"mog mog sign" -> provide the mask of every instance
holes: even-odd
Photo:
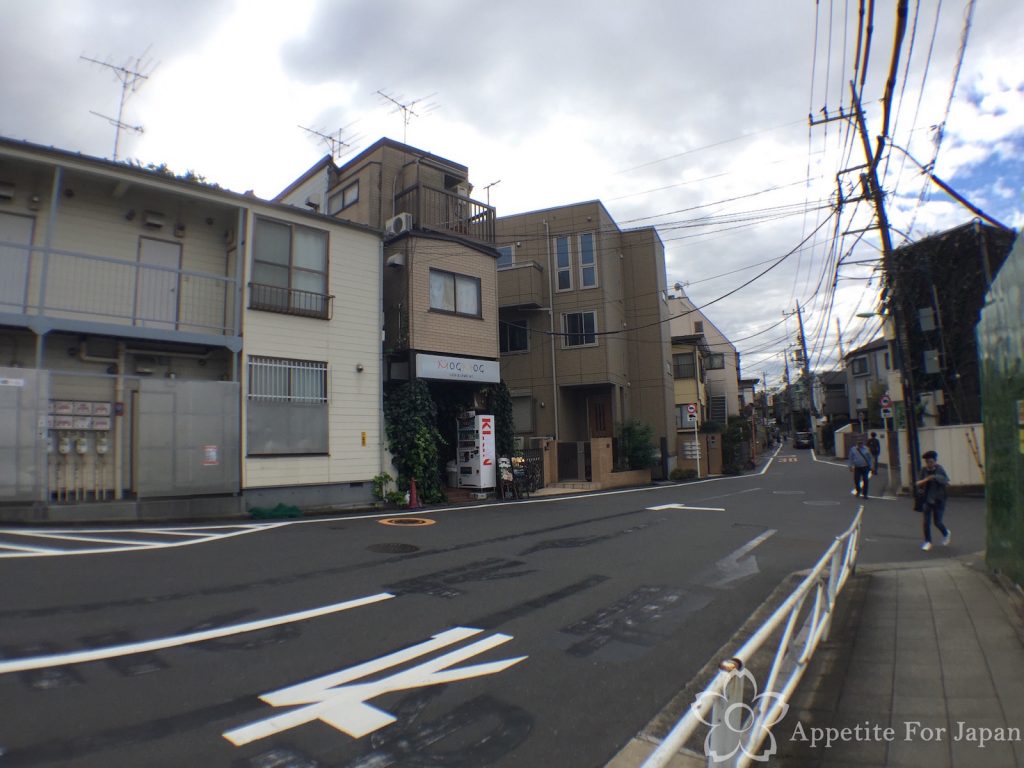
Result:
[[[497,383],[500,378],[498,361],[425,354],[416,355],[416,374],[419,378]]]

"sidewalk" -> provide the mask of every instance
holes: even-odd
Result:
[[[1024,766],[1024,629],[1019,598],[1006,592],[987,574],[981,554],[968,558],[932,564],[862,567],[843,592],[830,639],[820,646],[791,703],[789,714],[774,728],[779,751],[770,764],[781,766],[929,766],[997,767]],[[812,728],[832,729],[832,744],[811,746]]]

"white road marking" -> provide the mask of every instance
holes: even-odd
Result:
[[[20,547],[0,540],[0,559],[9,558],[83,555],[154,550],[179,547],[219,540],[264,531],[287,524],[278,522],[252,525],[241,524],[195,527],[176,529],[147,529],[143,528],[117,529],[118,535],[137,533],[142,534],[165,533],[189,538],[164,542],[103,537],[110,529],[26,529],[0,529],[0,536],[21,536],[101,542],[108,542],[113,546],[80,549],[36,548]],[[2,552],[4,548],[17,550],[12,552]]]
[[[645,508],[648,510],[653,511],[660,511],[670,509],[686,510],[705,511],[713,511],[724,512],[725,508],[697,507],[679,503],[675,504],[667,504]]]
[[[58,666],[90,662],[176,647],[269,628],[327,615],[391,599],[395,596],[387,592],[265,619],[170,637],[74,652],[0,661],[0,674],[5,674]]]
[[[508,642],[512,636],[497,633],[413,667],[370,682],[353,682],[405,663],[483,632],[476,628],[457,627],[435,635],[432,639],[374,660],[263,695],[260,699],[275,707],[306,705],[223,733],[223,737],[238,747],[301,725],[319,720],[355,738],[360,738],[395,722],[393,715],[369,704],[370,700],[388,693],[448,683],[498,673],[522,661],[526,656],[450,669],[455,665]]]
[[[26,532],[22,531],[14,534],[29,537],[73,541],[79,541],[97,543],[107,543],[147,547],[152,546],[164,546],[159,542],[144,542],[133,539],[122,539],[103,536],[82,535],[35,532]]]
[[[723,587],[733,582],[753,575],[759,572],[759,568],[756,557],[752,556],[747,559],[742,559],[750,552],[776,533],[778,529],[769,529],[733,552],[717,561],[714,566],[720,575],[710,586],[715,587]]]

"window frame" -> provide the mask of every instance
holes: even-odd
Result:
[[[572,291],[574,287],[573,282],[573,263],[571,243],[571,237],[568,235],[556,235],[552,238],[554,242],[555,290],[557,292],[565,292]],[[564,242],[565,247],[566,265],[562,266],[559,262],[559,242]],[[568,284],[565,288],[561,286],[561,278],[563,274],[566,275]]]
[[[850,368],[853,376],[870,376],[870,367],[868,358],[865,354],[852,359],[850,362]]]
[[[330,403],[329,362],[260,355],[248,355],[246,362],[246,456],[252,458],[267,458],[310,455],[321,456],[330,455],[330,425],[328,417]],[[268,425],[273,436],[272,440],[284,439],[272,449],[267,448]]]
[[[428,311],[455,316],[479,319],[483,319],[482,308],[482,283],[481,278],[436,268],[428,268]],[[433,303],[433,289],[432,284],[435,276],[452,279],[452,293],[454,310],[443,307],[436,307]],[[460,280],[472,282],[475,287],[476,301],[477,308],[475,313],[463,312],[458,309],[458,286]]]
[[[600,284],[599,282],[597,256],[597,241],[593,232],[582,232],[577,237],[578,268],[579,282],[579,290],[598,288]],[[590,255],[591,261],[588,265],[584,263],[584,256],[586,252],[584,249],[584,238],[589,238],[590,242]],[[589,268],[593,270],[593,280],[592,284],[588,284],[585,279],[585,269]]]
[[[505,320],[499,319],[499,354],[524,354],[530,352],[530,335],[529,322],[527,319]],[[513,338],[509,328],[513,326],[522,330],[526,345],[521,348],[512,349],[510,343]]]
[[[698,371],[697,362],[697,355],[693,350],[686,352],[673,352],[672,357],[673,379],[692,379],[696,380]],[[692,369],[692,375],[681,375],[680,371],[684,369],[684,365],[676,359],[682,357],[687,357],[690,359],[684,364]]]
[[[596,310],[580,310],[580,311],[561,313],[562,343],[562,349],[574,349],[582,347],[595,347],[599,345],[598,334],[597,314]],[[570,331],[568,325],[570,316],[579,316],[583,327],[581,331]],[[587,331],[585,325],[585,318],[588,316],[592,318],[592,330]],[[581,337],[585,340],[580,343],[570,343],[571,338]],[[592,341],[586,341],[587,336],[592,337]]]
[[[499,270],[508,268],[515,264],[515,244],[499,245],[495,248],[499,252],[499,256],[496,261],[496,265]],[[507,248],[507,262],[503,263],[505,256],[504,252]]]
[[[704,366],[706,370],[725,370],[725,352],[712,352],[707,355]]]
[[[253,245],[250,284],[249,308],[255,310],[294,314],[330,320],[331,296],[329,292],[330,280],[330,231],[264,216],[257,214],[253,226]],[[259,232],[261,225],[288,228],[287,263],[258,258],[260,237]],[[300,231],[315,235],[322,241],[323,270],[318,270],[296,264],[296,234]],[[287,287],[257,279],[257,273],[260,265],[273,270],[287,269]],[[297,276],[317,275],[322,279],[321,291],[312,291],[295,286]],[[303,295],[319,297],[321,306],[310,309],[297,304],[296,299]],[[274,291],[281,291],[288,302],[276,301],[273,297]],[[256,291],[255,286],[271,291]]]

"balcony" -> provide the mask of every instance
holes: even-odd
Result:
[[[417,185],[398,194],[395,199],[395,213],[411,213],[414,217],[417,228],[454,233],[492,245],[495,241],[495,211],[491,206],[447,191],[423,185]]]
[[[25,317],[48,318],[47,327],[78,329],[82,324],[164,330],[192,336],[235,336],[235,302],[237,281],[229,277],[154,265],[105,256],[53,249],[46,250],[12,243],[3,243],[4,258],[0,266],[0,313],[10,322],[23,321]]]
[[[330,320],[332,313],[334,296],[300,290],[262,284],[250,283],[249,309]]]
[[[545,306],[545,300],[547,295],[544,272],[539,264],[529,261],[500,268],[498,272],[498,302],[499,308],[511,308],[515,307],[530,308],[539,308]]]

